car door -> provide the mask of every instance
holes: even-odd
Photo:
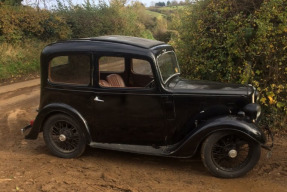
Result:
[[[67,108],[73,112],[79,113],[87,123],[90,129],[93,125],[93,113],[94,93],[92,77],[93,71],[93,60],[92,53],[87,52],[83,53],[75,52],[64,53],[53,55],[49,61],[49,68],[48,73],[42,76],[42,80],[41,101],[40,106],[46,106],[50,104],[63,105]]]
[[[94,110],[94,123],[93,130],[91,130],[94,142],[132,144],[145,145],[163,145],[165,142],[167,131],[165,128],[165,120],[162,107],[162,98],[159,90],[155,87],[136,87],[131,83],[136,79],[132,79],[131,58],[123,57],[112,58],[102,57],[98,59],[99,69],[98,81],[105,81],[107,82],[106,86],[100,85],[95,89],[93,106]],[[113,82],[108,77],[115,73],[117,77],[122,79],[124,86],[120,87],[113,85]],[[113,62],[106,64],[106,60],[113,60]],[[112,66],[113,70],[106,66],[108,65]],[[116,79],[114,82],[122,81]],[[149,67],[151,68],[150,62],[145,61],[149,63]]]

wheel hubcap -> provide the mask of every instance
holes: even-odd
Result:
[[[66,141],[66,136],[64,134],[60,134],[59,136],[59,140],[63,142]]]
[[[73,123],[65,120],[58,120],[53,124],[49,131],[49,135],[48,135],[52,145],[59,151],[62,153],[72,153],[76,151],[79,147],[81,143],[82,138],[80,134],[80,128]]]
[[[249,163],[252,158],[253,143],[249,141],[238,135],[228,134],[227,135],[220,138],[218,140],[214,145],[212,149],[212,158],[216,166],[225,171],[236,171],[240,170]]]
[[[234,149],[233,149],[229,151],[228,154],[230,158],[236,158],[237,156],[237,151]]]

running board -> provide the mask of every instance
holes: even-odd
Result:
[[[119,144],[103,143],[91,142],[89,145],[94,148],[106,149],[125,152],[141,154],[159,156],[169,156],[171,155],[169,151],[171,150],[169,150],[171,146],[160,146],[156,148],[152,146],[134,145],[123,144]]]

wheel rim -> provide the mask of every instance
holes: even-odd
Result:
[[[212,158],[215,164],[222,169],[228,171],[236,171],[247,165],[248,163],[251,158],[252,152],[252,143],[236,135],[227,135],[218,140],[215,144],[212,149]]]
[[[51,128],[49,132],[49,135],[52,145],[58,150],[65,153],[70,153],[76,150],[78,147],[80,143],[80,136],[78,128],[67,121],[61,120],[62,121],[57,121]]]

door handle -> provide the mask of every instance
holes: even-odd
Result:
[[[103,102],[105,101],[98,98],[100,97],[96,96],[94,99],[94,101],[99,102]]]

